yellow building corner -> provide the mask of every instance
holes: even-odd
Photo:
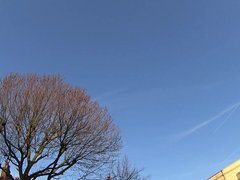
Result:
[[[207,179],[210,180],[240,180],[240,160],[237,161],[228,166],[222,170],[218,172],[209,178]]]

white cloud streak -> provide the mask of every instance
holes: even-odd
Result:
[[[98,101],[106,101],[110,99],[112,99],[118,97],[128,91],[128,89],[115,89],[117,90],[110,91],[97,96],[94,98]]]
[[[229,121],[230,116],[240,107],[240,102],[239,102],[225,109],[219,113],[215,116],[205,121],[200,123],[185,131],[176,135],[175,136],[174,140],[180,140],[194,133],[204,127],[215,121],[223,116],[227,113],[230,112],[230,113],[226,118],[215,130],[215,133],[228,119]]]
[[[239,109],[239,104],[238,106],[236,105],[229,113],[225,119],[218,125],[214,131],[215,134],[226,122],[227,122],[237,109]]]

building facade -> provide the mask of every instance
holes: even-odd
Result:
[[[207,179],[210,180],[240,180],[240,160],[239,160],[235,162],[218,172],[209,178]]]

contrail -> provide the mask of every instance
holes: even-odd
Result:
[[[119,97],[120,95],[128,91],[128,89],[124,88],[120,89],[118,89],[111,91],[105,93],[97,96],[94,98],[98,101],[107,100],[115,97]]]
[[[175,136],[176,140],[180,140],[188,136],[202,128],[215,121],[221,117],[225,114],[230,111],[234,111],[240,106],[240,102],[239,102],[227,108],[215,116],[201,123],[196,125],[193,127],[179,134],[178,134]],[[226,122],[229,118],[230,117],[232,113],[230,113],[230,116],[228,116],[224,122]]]
[[[239,106],[240,105],[236,106],[231,110],[226,118],[218,125],[214,131],[215,134],[229,119],[236,110],[239,109]]]

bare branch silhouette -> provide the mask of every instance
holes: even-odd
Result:
[[[63,81],[62,77],[56,76],[47,76],[11,74],[3,79],[0,83],[0,154],[6,157],[17,169],[21,180],[31,180],[40,177],[44,177],[49,180],[58,177],[71,170],[76,169],[81,176],[85,176],[88,173],[108,162],[114,157],[121,147],[120,138],[118,129],[113,123],[107,109],[101,107],[89,97],[83,89],[71,86]]]

